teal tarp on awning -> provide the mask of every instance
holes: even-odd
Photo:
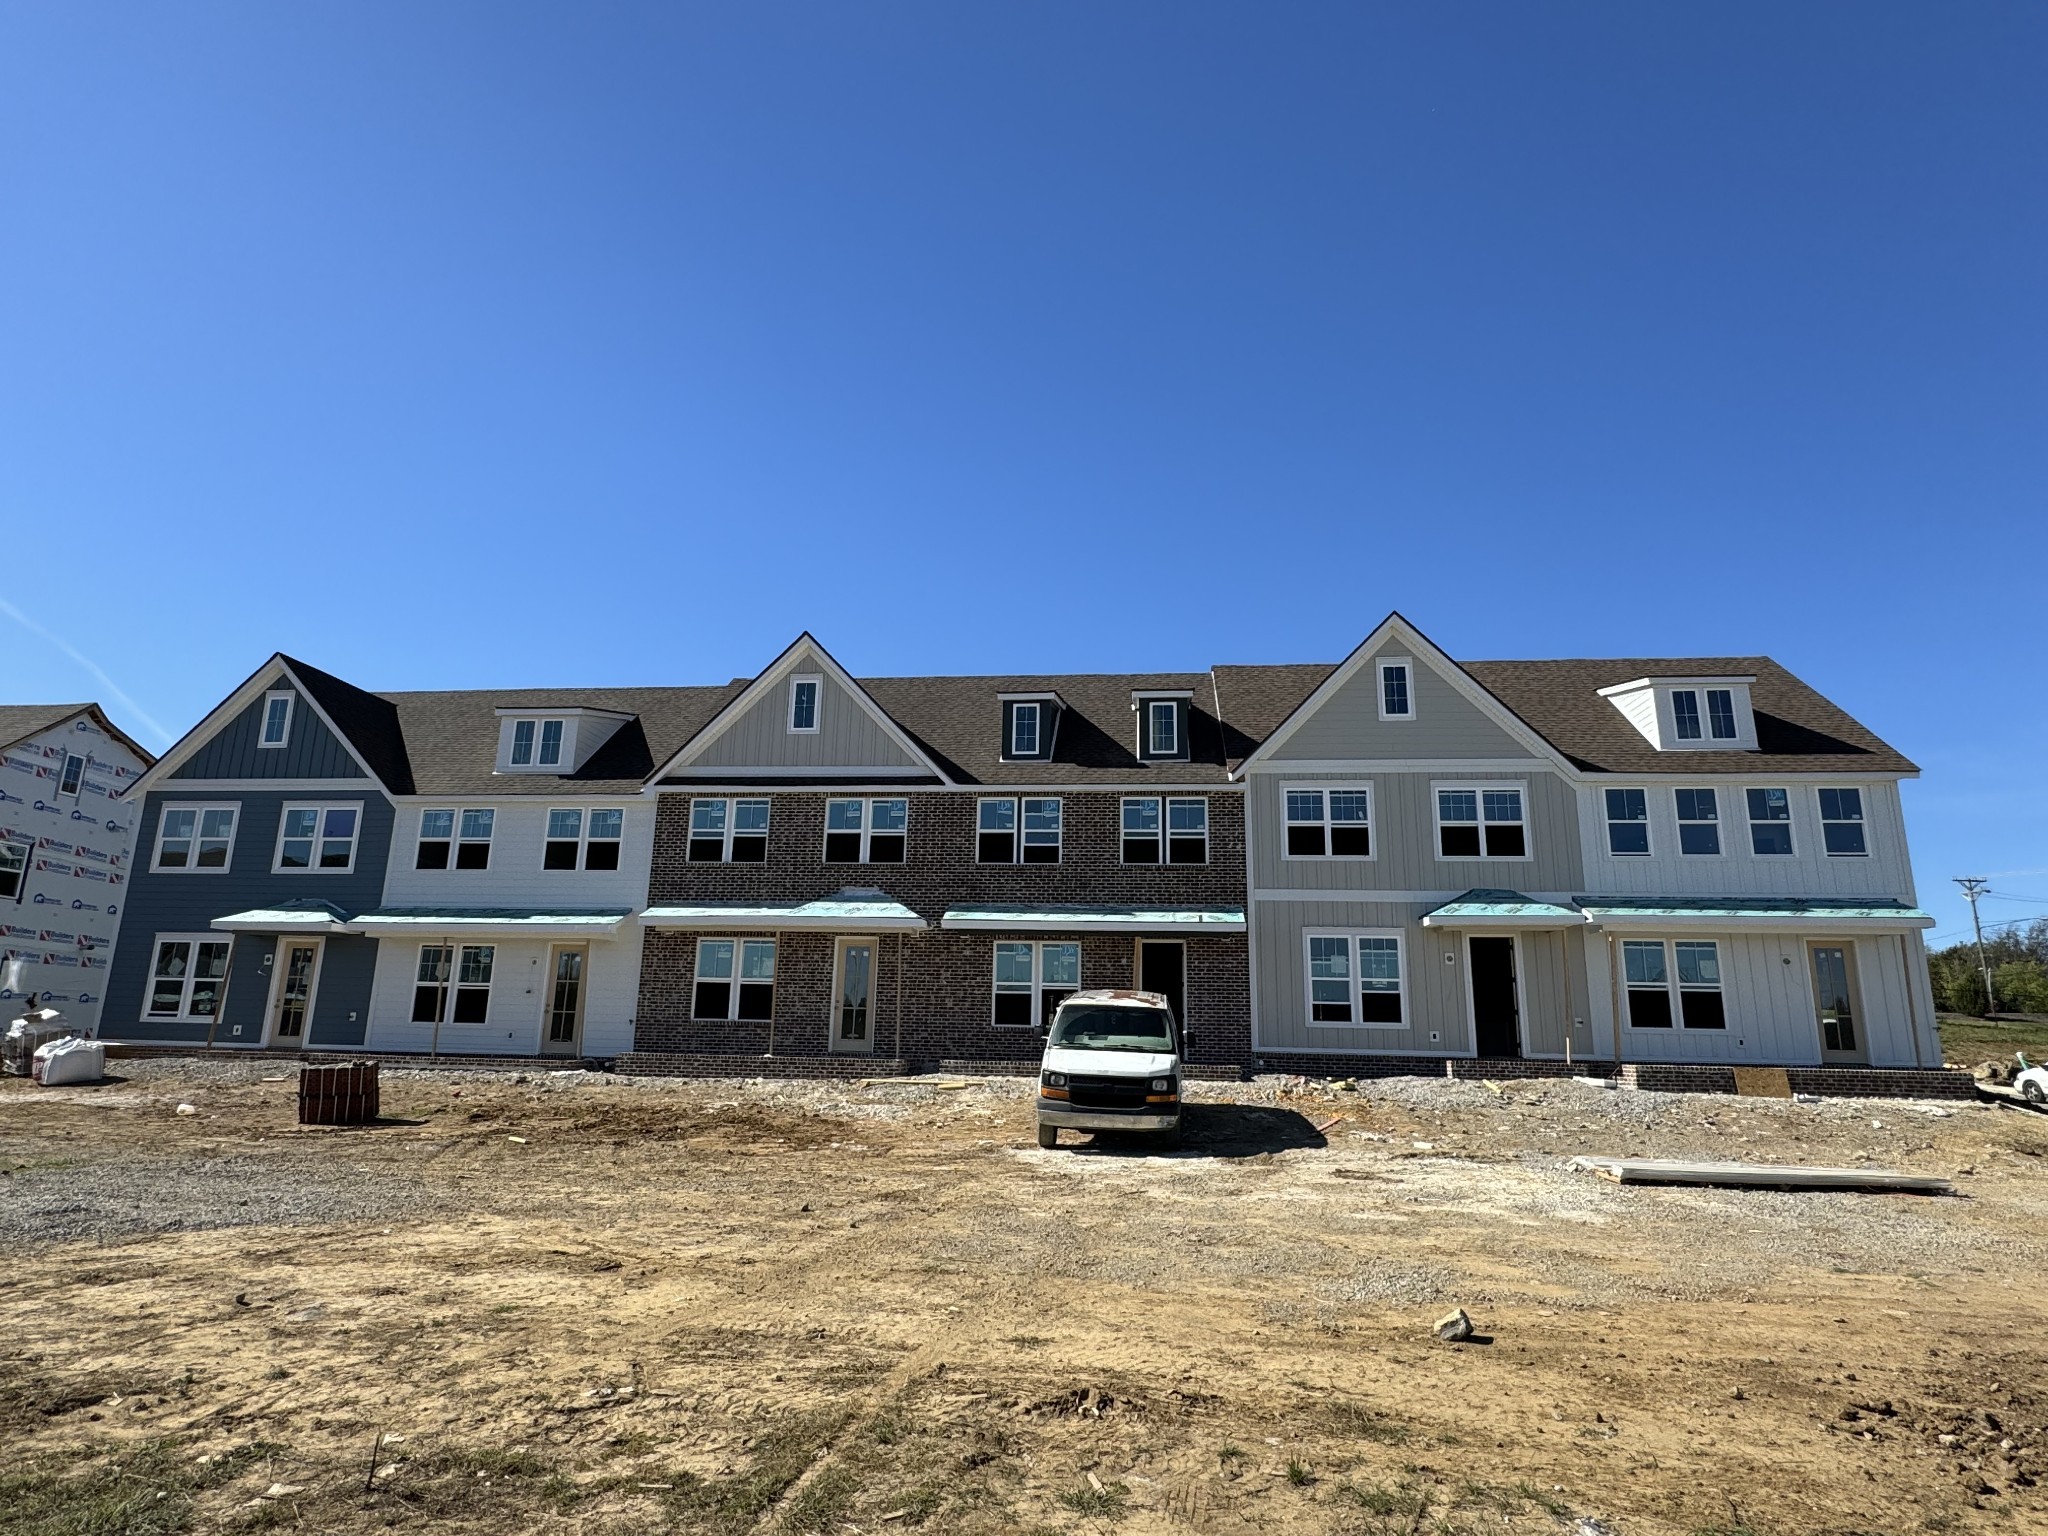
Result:
[[[950,908],[944,913],[940,926],[948,930],[1153,932],[1177,934],[1194,931],[1214,933],[1243,933],[1246,929],[1246,914],[1241,908],[1179,908],[1061,904],[1034,904],[1030,905],[984,905]]]
[[[769,931],[781,929],[818,929],[847,932],[925,929],[929,925],[913,909],[879,895],[875,898],[836,898],[794,903],[719,902],[649,907],[639,918],[642,925],[650,928],[747,931]]]
[[[1593,924],[1605,927],[1682,924],[1692,926],[1719,924],[1819,927],[1835,924],[1904,929],[1933,927],[1935,920],[1923,910],[1894,900],[1844,898],[1820,899],[1773,897],[1580,897],[1575,898]]]
[[[1585,925],[1587,917],[1574,907],[1538,900],[1513,890],[1475,888],[1423,915],[1421,922],[1423,927],[1516,927],[1549,928]]]
[[[555,907],[409,907],[384,909],[359,915],[351,926],[355,931],[375,936],[401,936],[422,937],[471,935],[505,937],[608,937],[633,914],[630,908],[578,910]]]

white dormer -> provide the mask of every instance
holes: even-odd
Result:
[[[1759,750],[1749,691],[1754,675],[1647,677],[1597,690],[1659,751],[1754,751]]]
[[[542,708],[500,707],[495,712],[501,723],[495,770],[500,773],[526,773],[562,776],[576,773],[619,728],[634,717],[629,713],[576,707]]]

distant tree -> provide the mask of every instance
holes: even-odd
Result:
[[[2028,958],[2007,962],[1995,968],[1993,980],[1998,1006],[2002,1012],[2048,1014],[2048,967],[2034,959]]]
[[[1996,929],[1985,937],[1984,958],[1991,964],[2000,1012],[2048,1013],[2048,917],[2022,926]],[[1946,1012],[1983,1016],[1988,1010],[1977,947],[1973,938],[1929,954],[1929,966],[1938,1008]]]

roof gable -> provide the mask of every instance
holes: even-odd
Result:
[[[309,779],[369,779],[393,794],[410,792],[411,778],[396,714],[387,701],[277,652],[159,759],[127,792],[149,788],[166,779],[197,780],[277,779],[280,783]],[[291,692],[294,701],[289,740],[283,749],[261,749],[256,744],[264,695],[273,691]]]

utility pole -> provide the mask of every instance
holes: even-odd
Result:
[[[1986,990],[1987,1006],[1987,1015],[1995,1012],[1995,997],[1992,986],[1992,974],[1985,952],[1981,924],[1978,914],[1978,898],[1988,883],[1987,879],[1980,877],[1957,877],[1954,882],[1963,887],[1964,893],[1971,906],[1981,973]]]

